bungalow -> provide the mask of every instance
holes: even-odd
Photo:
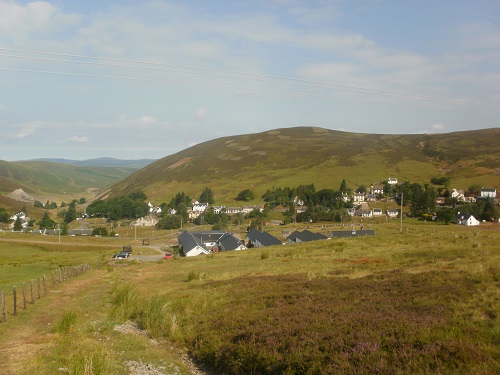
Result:
[[[496,198],[496,189],[494,188],[482,188],[481,190],[480,197],[483,198]]]
[[[348,238],[366,236],[371,236],[376,234],[373,230],[359,230],[357,231],[353,229],[354,230],[346,231],[334,231],[330,232],[330,238]]]
[[[366,200],[369,202],[373,202],[377,201],[377,196],[374,194],[369,194],[366,196]]]
[[[240,241],[235,238],[231,239],[227,237],[227,233],[223,231],[214,231],[192,232],[185,231],[178,236],[178,245],[181,251],[181,255],[188,256],[194,256],[202,254],[210,254],[213,248],[222,245],[223,250],[234,250],[230,248],[234,243]],[[221,238],[223,242],[221,245]]]
[[[226,213],[229,214],[234,214],[241,213],[242,211],[240,207],[230,207],[226,209]]]
[[[393,218],[397,218],[400,213],[400,210],[387,210],[387,216]]]
[[[465,195],[463,190],[461,190],[453,189],[451,193],[451,197],[457,199],[459,201],[464,201],[465,199]]]
[[[211,252],[201,241],[199,237],[195,236],[191,233],[185,231],[178,236],[178,246],[181,252],[181,255],[187,256],[196,256],[202,254],[210,254]]]
[[[277,245],[282,245],[282,242],[273,236],[266,232],[260,232],[257,230],[253,230],[248,233],[246,237],[246,241],[249,247],[263,247]]]
[[[373,208],[373,216],[382,216],[383,212],[381,208]]]
[[[93,230],[91,229],[69,229],[68,231],[68,235],[73,236],[92,236]]]
[[[388,179],[387,183],[391,185],[397,185],[398,183],[398,182],[397,178],[388,178]]]
[[[350,195],[346,193],[342,193],[342,200],[347,203],[347,201],[348,203],[351,199]]]
[[[193,204],[192,209],[194,211],[200,212],[204,212],[208,207],[208,203],[201,203],[197,201],[196,200]]]
[[[366,196],[366,194],[364,193],[354,193],[353,200],[355,203],[358,202],[365,202]]]
[[[225,206],[213,206],[214,215],[215,214],[220,214],[225,211]]]
[[[469,214],[462,214],[458,213],[455,219],[456,224],[467,226],[476,226],[480,225],[480,223],[473,215]]]
[[[314,233],[310,231],[306,230],[305,230],[301,232],[295,231],[287,237],[287,241],[289,244],[294,243],[307,242],[327,239],[328,237],[318,233]]]
[[[377,195],[384,194],[384,187],[380,185],[371,185],[370,190],[370,194]]]
[[[220,251],[239,250],[244,250],[248,248],[237,238],[232,234],[230,233],[226,233],[222,235],[217,242],[217,247]]]
[[[359,210],[355,210],[354,215],[355,216],[366,217],[368,218],[373,216],[373,212],[370,210],[365,209],[361,209]]]

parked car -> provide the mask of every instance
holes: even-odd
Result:
[[[116,254],[113,257],[113,259],[124,259],[128,258],[130,254],[127,252],[120,252]]]
[[[170,252],[166,252],[165,255],[165,259],[172,259],[172,254]]]

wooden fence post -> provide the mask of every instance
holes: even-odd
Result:
[[[46,277],[44,273],[43,278],[43,290],[45,296],[46,294]]]
[[[22,283],[23,300],[23,309],[26,309],[26,289],[25,282]]]
[[[38,299],[42,298],[41,297],[40,292],[40,277],[38,277],[37,282],[37,291]]]
[[[16,286],[13,286],[13,315],[17,315],[17,301]]]
[[[1,309],[2,319],[2,323],[5,323],[6,321],[5,303],[5,294],[3,289],[1,292]]]
[[[33,280],[32,278],[30,282],[31,286],[31,304],[34,304],[34,287]]]

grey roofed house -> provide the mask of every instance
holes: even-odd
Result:
[[[185,231],[178,236],[178,242],[180,250],[182,255],[187,256],[194,256],[202,254],[210,254],[211,252],[201,240],[201,237],[195,236],[194,234],[187,231]]]
[[[221,251],[236,250],[243,250],[248,248],[246,246],[242,244],[240,240],[230,233],[225,233],[223,236],[218,239],[217,244],[217,245]]]
[[[330,232],[330,237],[333,238],[348,238],[366,236],[371,236],[376,234],[373,230],[350,230],[348,231],[334,231]]]
[[[305,230],[301,232],[299,231],[295,231],[287,237],[287,242],[290,243],[308,242],[311,241],[324,240],[328,238],[328,237],[318,233],[314,233],[308,230]]]
[[[248,238],[249,247],[263,247],[277,245],[282,245],[282,242],[278,239],[266,232],[261,232],[257,230],[251,230],[246,236],[247,240]]]
[[[73,236],[92,236],[93,230],[91,229],[71,229],[69,230],[68,231],[68,235]]]

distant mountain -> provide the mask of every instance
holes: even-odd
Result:
[[[440,134],[385,135],[381,134],[360,134],[308,127],[299,127],[267,131],[262,133],[225,137],[202,143],[154,162],[112,186],[102,197],[121,196],[136,190],[143,190],[150,199],[157,202],[168,201],[178,192],[182,191],[197,200],[204,187],[211,187],[218,204],[242,204],[233,200],[240,191],[249,188],[256,193],[255,203],[267,189],[274,187],[295,187],[301,184],[314,184],[317,189],[327,188],[338,189],[343,178],[353,190],[360,185],[369,186],[394,177],[401,181],[429,183],[431,178],[446,176],[451,179],[451,188],[466,189],[473,184],[500,188],[500,128]]]
[[[137,171],[137,169],[128,167],[113,167],[91,166],[75,165],[42,161],[29,161],[9,162],[0,160],[0,194],[7,195],[17,189],[21,189],[26,193],[34,197],[43,196],[61,196],[73,194],[82,194],[86,193],[88,189],[95,189],[100,190],[108,188],[122,179]]]
[[[41,161],[58,163],[65,164],[85,166],[106,167],[124,167],[137,169],[141,169],[155,161],[155,159],[147,159],[125,160],[106,157],[102,157],[100,158],[96,158],[84,160],[79,161],[79,160],[60,159],[54,158],[46,158],[34,159],[31,161]]]

